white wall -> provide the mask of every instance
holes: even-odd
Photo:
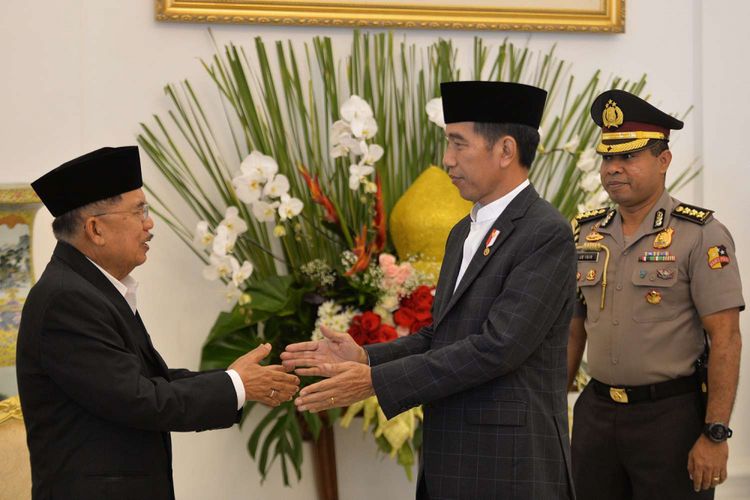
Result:
[[[744,151],[746,130],[750,122],[746,114],[750,111],[746,97],[750,84],[750,71],[747,66],[747,49],[750,44],[750,34],[747,30],[746,20],[750,18],[750,3],[740,0],[702,2],[699,13],[702,20],[702,46],[696,56],[702,61],[700,75],[702,125],[698,133],[702,136],[703,154],[705,169],[702,181],[704,206],[715,209],[721,219],[732,231],[740,262],[745,300],[750,302],[750,223],[746,215],[750,198],[750,161]],[[731,448],[730,473],[750,475],[750,394],[747,389],[750,379],[750,313],[744,312],[741,316],[741,330],[744,334],[743,363],[741,367],[740,386],[731,425],[738,439],[733,438]]]
[[[197,58],[212,54],[205,25],[171,24],[154,22],[153,1],[89,0],[47,1],[5,0],[0,21],[0,151],[2,155],[0,183],[28,182],[68,159],[101,146],[132,144],[140,122],[167,109],[162,85],[188,77],[195,85],[209,87]],[[661,108],[679,113],[694,103],[697,107],[673,148],[676,169],[701,155],[708,172],[680,197],[713,208],[734,233],[747,284],[750,265],[746,213],[748,191],[743,182],[750,179],[738,151],[745,131],[748,70],[744,50],[748,42],[743,23],[750,13],[748,4],[739,0],[713,1],[704,5],[698,0],[627,0],[627,33],[619,35],[567,34],[532,34],[529,45],[544,49],[557,42],[559,56],[575,61],[575,72],[587,77],[594,68],[632,78],[648,73],[648,88]],[[197,367],[201,343],[223,304],[216,286],[202,280],[198,261],[162,224],[156,228],[148,263],[135,272],[140,283],[139,307],[157,348],[172,366]],[[174,435],[176,491],[180,499],[233,498],[271,498],[306,499],[314,496],[310,459],[305,462],[302,482],[293,489],[282,488],[278,470],[261,486],[256,468],[245,451],[245,441],[260,412],[252,416],[245,429]],[[379,462],[370,438],[363,438],[358,430],[336,430],[341,498],[413,498],[413,487],[398,467],[387,459]],[[350,30],[240,25],[212,27],[219,42],[233,41],[251,47],[252,38],[308,40],[316,34],[328,35],[346,47],[350,39]],[[750,397],[741,393],[733,422],[737,435],[732,444],[731,469],[750,473],[750,407]],[[506,37],[521,44],[530,37],[521,33],[405,31],[408,40],[427,45],[438,37],[453,37],[468,58],[473,36],[480,33],[490,45],[499,43]],[[42,210],[35,230],[36,264],[40,270],[48,259],[54,243],[49,227],[50,215]],[[146,163],[145,180],[158,188],[166,185]],[[747,365],[742,378],[748,380]]]

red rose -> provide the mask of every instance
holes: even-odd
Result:
[[[395,338],[397,335],[394,328],[388,325],[384,325],[380,316],[372,311],[367,311],[362,314],[358,315],[353,318],[348,331],[358,345],[364,345],[382,342]]]
[[[415,315],[414,311],[410,308],[405,306],[400,308],[394,312],[393,317],[395,324],[406,328],[410,328],[412,324],[415,320]]]
[[[423,285],[418,287],[417,287],[411,295],[411,298],[414,304],[416,309],[420,310],[431,309],[434,299],[431,287]]]
[[[387,342],[396,339],[398,335],[394,327],[390,326],[391,325],[381,324],[379,331],[379,342]]]
[[[353,319],[348,329],[348,333],[351,335],[355,342],[359,345],[364,345],[366,339],[363,333],[359,320],[361,316],[357,316],[353,318]]]
[[[371,333],[377,330],[381,323],[381,319],[379,315],[371,311],[365,311],[361,316],[361,323],[362,327],[367,333]]]

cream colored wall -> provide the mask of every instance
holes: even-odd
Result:
[[[205,25],[167,24],[154,22],[153,1],[91,0],[45,1],[5,0],[0,21],[0,149],[2,156],[0,183],[28,182],[64,161],[100,146],[132,144],[140,122],[167,108],[161,86],[187,77],[205,91],[211,89],[196,58],[211,56],[211,46]],[[595,68],[633,78],[647,72],[651,91],[660,107],[680,113],[694,103],[697,107],[673,147],[676,169],[702,155],[709,171],[680,197],[714,208],[735,233],[741,259],[750,263],[744,215],[748,191],[741,181],[749,178],[735,146],[742,143],[746,108],[734,108],[745,100],[731,97],[746,94],[748,70],[742,65],[746,41],[741,19],[747,19],[750,8],[741,0],[706,2],[678,0],[627,0],[627,33],[619,35],[495,33],[408,31],[398,33],[424,46],[439,37],[452,37],[468,57],[473,37],[478,34],[494,45],[506,38],[543,49],[556,42],[559,56],[575,61],[575,72],[585,77]],[[222,305],[217,286],[202,280],[198,261],[163,225],[157,225],[148,263],[137,270],[139,307],[157,348],[172,366],[197,367],[201,343]],[[302,482],[292,490],[283,487],[277,470],[261,486],[255,466],[245,452],[245,441],[261,412],[252,415],[245,429],[174,435],[176,494],[181,499],[289,498],[305,500],[314,496],[310,459],[305,462]],[[413,499],[413,488],[396,465],[377,456],[370,438],[362,437],[358,430],[336,430],[341,499]],[[251,47],[253,36],[262,36],[266,41],[290,38],[300,42],[319,34],[328,35],[345,48],[351,38],[349,29],[248,26],[212,26],[219,43],[231,41]],[[750,431],[750,400],[744,395],[733,423],[739,437],[733,441],[732,467],[750,472],[750,441],[742,438]],[[36,265],[43,268],[53,248],[49,213],[42,211],[35,229]],[[146,160],[145,177],[156,188],[165,187]],[[746,85],[735,78],[739,72]]]

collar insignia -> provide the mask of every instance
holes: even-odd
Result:
[[[664,217],[666,212],[665,209],[661,208],[655,214],[654,222],[653,225],[653,229],[660,229],[664,224]]]
[[[615,209],[611,209],[607,214],[605,219],[604,219],[600,225],[601,228],[604,228],[608,226],[614,218],[616,211]]]

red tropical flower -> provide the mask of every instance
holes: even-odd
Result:
[[[376,230],[376,236],[374,246],[375,253],[380,253],[385,247],[387,239],[387,224],[384,205],[381,180],[379,175],[376,175],[376,182],[377,188],[375,200],[375,214],[373,224]]]
[[[313,177],[310,174],[303,165],[299,165],[299,170],[304,178],[310,192],[313,202],[322,205],[325,211],[324,218],[328,222],[336,224],[339,224],[339,218],[333,204],[327,196],[323,194],[317,176]]]
[[[361,234],[355,237],[355,246],[353,252],[357,259],[354,264],[344,275],[349,276],[364,271],[368,266],[370,261],[372,246],[367,244],[367,227],[363,225]]]

